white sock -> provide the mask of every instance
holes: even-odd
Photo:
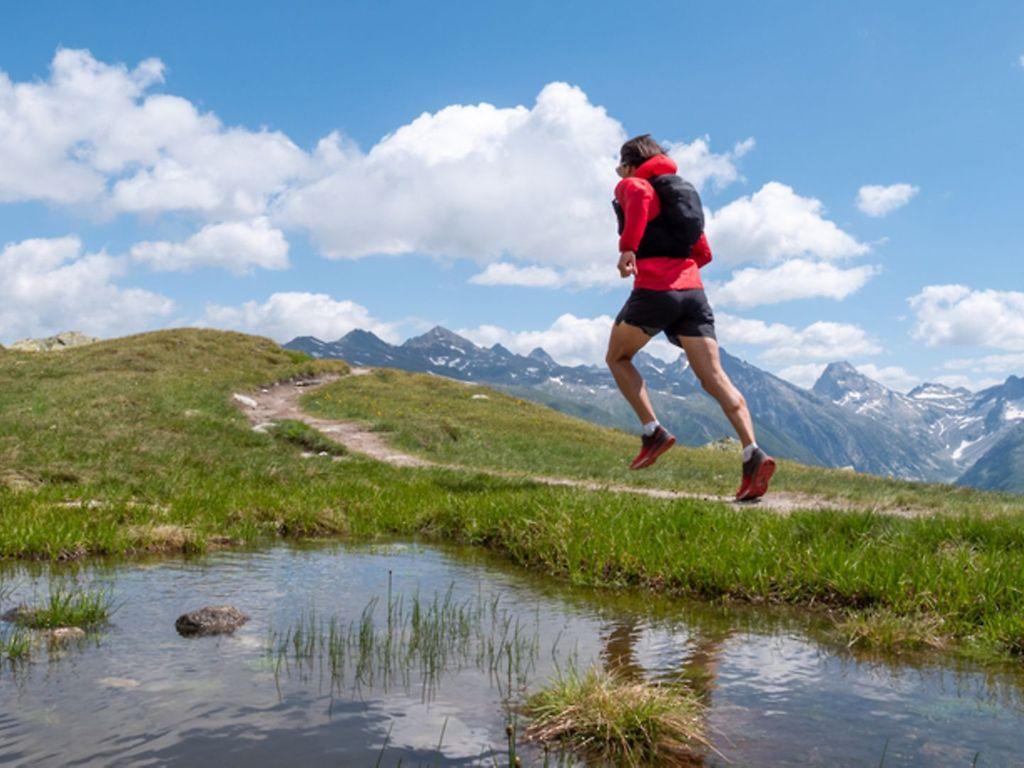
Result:
[[[654,420],[643,425],[643,432],[644,436],[649,436],[653,435],[656,430],[660,425],[657,419]]]
[[[743,462],[749,461],[753,454],[757,449],[758,447],[756,443],[751,443],[743,448],[742,457]]]

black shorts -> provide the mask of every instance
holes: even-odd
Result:
[[[634,289],[616,319],[614,324],[625,323],[639,328],[652,337],[663,331],[671,343],[680,346],[677,336],[716,338],[713,312],[703,289],[660,291],[645,289]]]

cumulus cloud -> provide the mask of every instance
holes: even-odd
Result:
[[[1005,377],[1012,374],[1017,375],[1024,375],[1024,353],[1008,353],[969,358],[957,358],[948,360],[943,363],[943,368],[950,370],[967,370],[984,373],[999,374]]]
[[[806,389],[810,389],[821,375],[828,363],[820,362],[818,363],[811,363],[795,364],[784,367],[776,372],[779,377]]]
[[[879,353],[882,349],[862,328],[851,324],[819,322],[800,328],[780,323],[770,323],[718,313],[718,332],[723,345],[731,349],[737,347],[758,347],[760,357],[769,364],[789,365],[788,371],[804,382],[813,372],[820,374],[825,362]],[[517,353],[526,354],[538,346],[544,348],[557,360],[565,365],[602,364],[614,318],[608,315],[586,318],[567,313],[543,330],[515,331],[490,324],[456,331],[479,345],[487,347],[499,343]],[[643,350],[666,361],[676,360],[681,351],[662,337],[658,335]],[[872,372],[884,370],[871,367]],[[883,371],[883,375],[895,372]]]
[[[288,254],[289,247],[282,231],[272,227],[264,216],[250,221],[238,221],[207,225],[183,242],[151,241],[140,242],[131,248],[131,257],[159,271],[189,271],[202,266],[221,267],[239,275],[251,272],[253,268],[279,270],[289,267]]]
[[[718,313],[716,325],[720,339],[725,347],[755,346],[764,348],[760,355],[763,360],[772,363],[783,363],[791,361],[831,361],[853,357],[876,354],[881,351],[881,347],[860,327],[852,324],[821,321],[813,323],[803,328],[798,328],[782,323],[767,323],[760,320],[737,317],[724,313]]]
[[[862,363],[855,366],[860,373],[898,392],[906,392],[921,382],[920,377],[915,376],[899,366],[881,366],[871,363]],[[824,361],[814,363],[799,363],[787,366],[778,371],[777,375],[797,385],[808,389],[813,387],[827,365]]]
[[[48,80],[15,83],[0,71],[0,202],[32,200],[95,205],[110,212],[157,213],[170,210],[188,210],[220,218],[261,215],[271,196],[283,190],[286,184],[309,171],[309,157],[280,132],[225,127],[214,114],[201,112],[189,100],[149,91],[163,81],[164,67],[158,59],[147,59],[133,69],[99,62],[86,50],[60,49],[53,59]]]
[[[236,306],[209,304],[198,325],[264,335],[283,343],[298,336],[309,335],[325,340],[333,341],[354,329],[368,330],[388,341],[394,342],[398,340],[394,324],[378,320],[363,306],[349,300],[337,300],[326,294],[301,292],[281,292],[272,294],[265,302],[250,301]]]
[[[602,315],[591,318],[582,318],[566,312],[546,329],[534,331],[512,331],[495,325],[482,325],[475,328],[462,329],[457,332],[478,345],[488,347],[498,343],[519,354],[526,354],[540,346],[559,363],[570,366],[588,364],[603,365],[613,321],[612,316]],[[656,338],[643,349],[648,353],[669,361],[678,357],[680,351],[662,338]]]
[[[873,363],[863,363],[855,366],[859,372],[893,390],[900,392],[906,392],[922,382],[921,377],[914,375],[901,366],[879,366]]]
[[[960,372],[943,377],[941,379],[962,382],[954,386],[965,386],[969,389],[981,389],[1004,381],[1010,376],[1024,376],[1024,352],[1010,352],[1005,354],[988,354],[977,357],[957,357],[944,361],[941,367],[946,370]]]
[[[974,290],[964,285],[929,285],[908,300],[916,316],[912,336],[930,346],[945,345],[973,345],[1013,351],[1024,351],[1024,291]]]
[[[322,179],[289,191],[277,208],[278,221],[308,231],[322,252],[331,258],[357,258],[373,254],[423,253],[443,257],[465,257],[484,263],[505,260],[506,253],[530,263],[553,267],[577,266],[611,250],[609,191],[614,184],[615,151],[625,136],[622,127],[600,107],[592,105],[580,89],[556,82],[543,88],[534,107],[452,106],[433,114],[425,114],[386,137],[365,154],[331,137],[322,141],[317,153],[327,171]]]
[[[709,214],[706,218],[707,231],[717,260],[729,266],[752,262],[774,263],[793,257],[814,257],[831,260],[863,255],[870,249],[824,217],[824,206],[819,200],[798,195],[790,186],[777,182],[769,182],[753,195],[744,196]]]
[[[509,263],[509,254],[522,263],[519,273],[503,267],[477,279],[487,285],[498,279],[547,285],[574,281],[572,274],[558,280],[549,273],[522,273],[522,266],[575,270],[614,262],[614,221],[609,200],[616,178],[617,151],[626,135],[621,124],[588,99],[582,90],[562,82],[544,86],[533,105],[501,108],[488,104],[458,105],[422,115],[388,135],[364,154],[335,134],[320,142],[315,155],[323,177],[291,189],[275,207],[278,222],[308,231],[324,254],[334,258],[357,258],[373,254],[398,254],[414,251],[442,257],[466,257],[482,264]],[[694,181],[724,185],[740,177],[733,161],[751,146],[747,142],[725,154],[712,153],[706,138],[671,147]]]
[[[79,237],[69,236],[57,238],[38,238],[5,245],[0,252],[0,337],[9,341],[20,337],[47,335],[64,330],[74,329],[97,335],[124,334],[149,328],[161,318],[167,317],[174,309],[173,301],[163,296],[140,288],[121,287],[114,281],[126,271],[124,261],[103,253],[86,253]]]
[[[860,187],[856,203],[858,208],[868,216],[881,217],[907,204],[919,191],[918,187],[905,183],[899,183],[887,186],[875,185],[867,185]]]
[[[935,377],[929,380],[954,388],[964,388],[972,392],[976,392],[1003,383],[1002,379],[990,377],[976,377],[964,374],[950,374]]]
[[[700,190],[710,183],[714,189],[719,190],[742,179],[735,162],[755,147],[755,141],[752,137],[736,144],[731,151],[719,154],[711,152],[710,137],[705,136],[690,143],[666,143],[667,152],[677,164],[681,175]]]
[[[487,266],[483,271],[471,277],[469,282],[480,285],[496,286],[500,285],[511,286],[540,287],[558,287],[564,284],[564,276],[557,271],[547,267],[531,266],[522,267],[505,262],[497,262]]]
[[[766,268],[755,267],[740,269],[734,272],[728,282],[712,291],[714,302],[737,307],[750,307],[799,299],[819,297],[841,300],[860,289],[879,269],[873,266],[862,266],[844,269],[826,262],[817,262],[804,259],[793,259],[774,267]]]

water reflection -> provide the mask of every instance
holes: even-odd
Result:
[[[1014,666],[982,667],[934,655],[899,658],[855,652],[823,642],[822,621],[799,612],[701,605],[655,597],[580,590],[527,574],[479,551],[399,545],[391,548],[324,546],[222,554],[194,560],[157,560],[138,564],[96,563],[56,569],[87,584],[110,583],[122,608],[97,642],[50,663],[43,657],[16,675],[0,671],[0,765],[246,764],[374,765],[383,753],[382,765],[503,765],[509,700],[520,692],[497,684],[488,665],[450,662],[433,697],[423,697],[416,669],[407,686],[328,684],[316,669],[276,678],[265,652],[267,637],[314,610],[326,620],[357,622],[370,599],[387,604],[389,570],[394,595],[442,595],[454,582],[454,601],[499,599],[504,610],[528,623],[538,645],[528,684],[538,686],[573,654],[582,667],[594,661],[630,678],[687,684],[706,702],[708,731],[724,758],[708,752],[708,765],[877,765],[888,741],[885,765],[969,765],[979,750],[978,766],[1019,765],[1024,746],[1020,668]],[[206,603],[233,603],[254,618],[233,637],[192,641],[177,637],[172,624],[179,613]],[[10,600],[45,592],[50,566],[8,567],[6,582],[17,590]],[[526,765],[540,756],[526,749]],[[381,631],[386,614],[375,617]]]

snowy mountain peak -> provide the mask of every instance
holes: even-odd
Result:
[[[859,372],[853,365],[845,361],[829,363],[813,386],[812,391],[840,405],[844,405],[854,402],[862,402],[892,397],[894,393],[876,381]]]
[[[515,354],[501,344],[500,343],[496,343],[490,347],[490,351],[498,355],[505,357],[511,357]]]
[[[555,360],[541,347],[535,347],[528,355],[529,358],[552,366],[557,364]]]
[[[479,349],[471,341],[439,325],[422,335],[408,339],[402,346],[409,348],[418,348],[436,345],[446,345],[465,350],[470,349],[474,350]]]
[[[925,382],[912,389],[908,394],[911,399],[920,400],[938,400],[960,397],[971,394],[964,388],[953,388],[940,383],[930,382]]]

